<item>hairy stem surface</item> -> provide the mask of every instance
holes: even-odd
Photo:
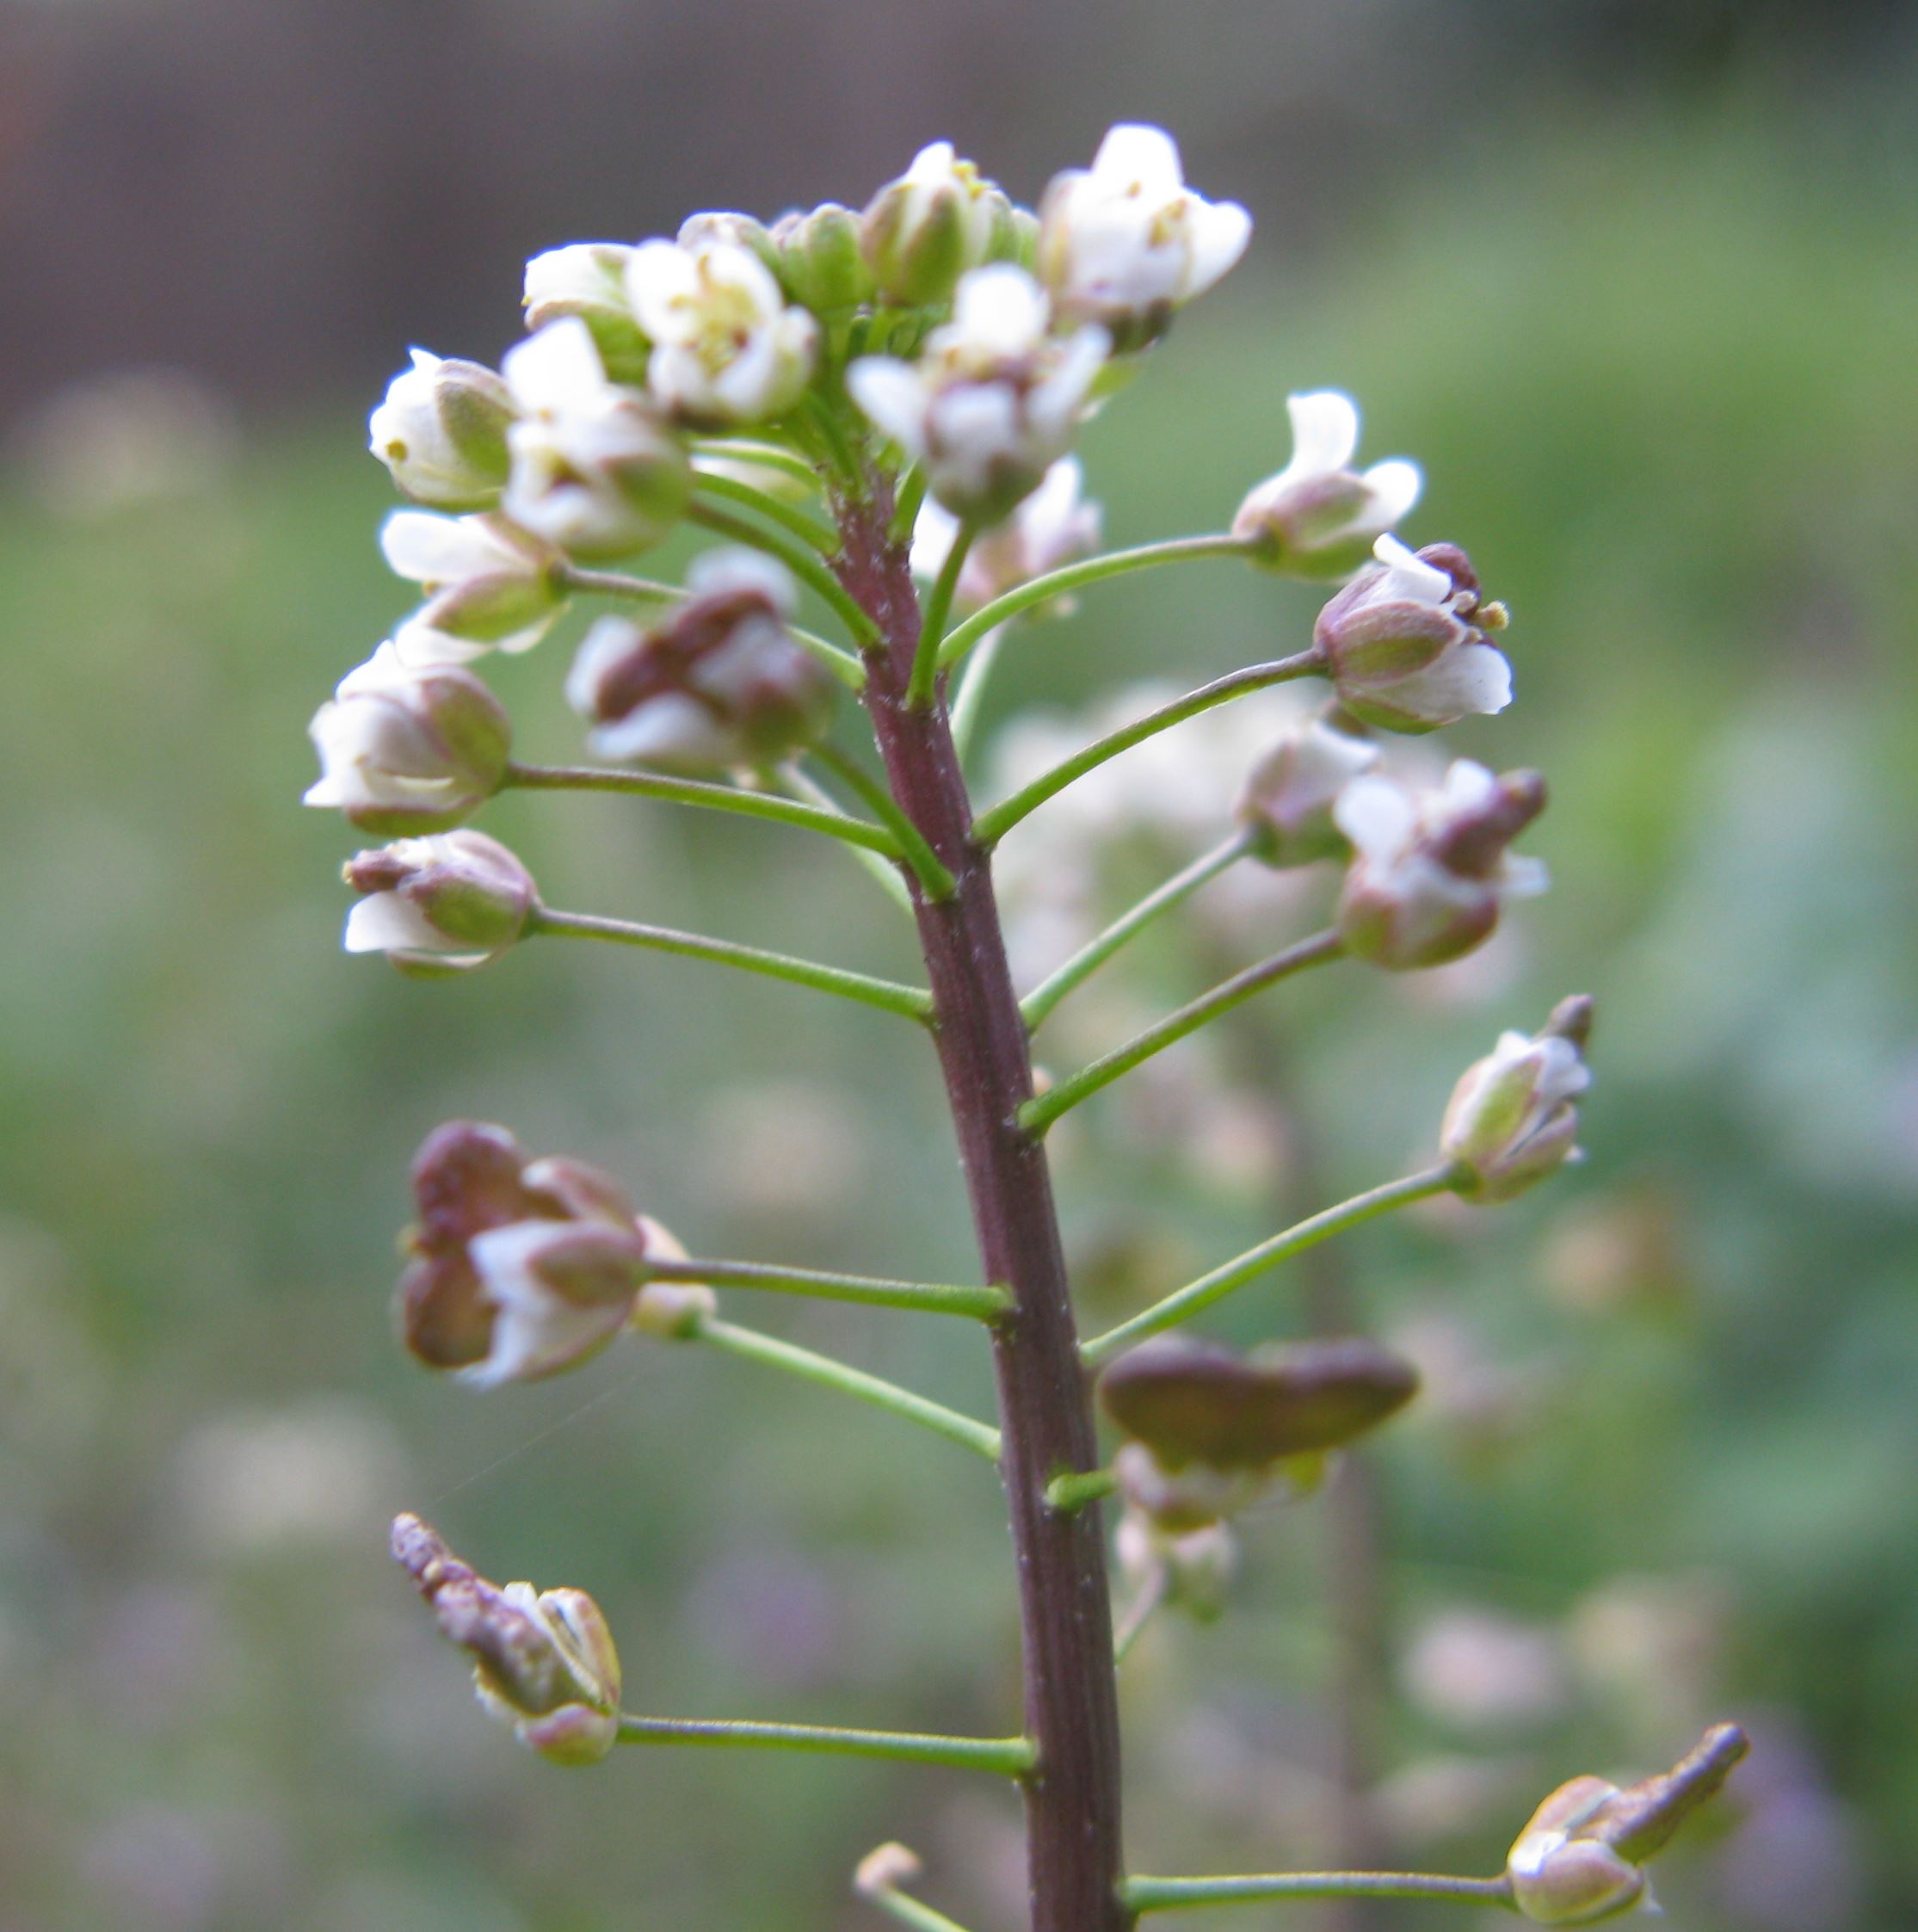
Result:
[[[1046,1507],[1045,1487],[1059,1472],[1091,1470],[1097,1460],[1089,1388],[1081,1366],[1059,1233],[1044,1151],[1017,1116],[1033,1092],[1027,1037],[1007,964],[987,855],[971,832],[972,812],[943,705],[910,706],[907,690],[923,626],[903,546],[888,534],[891,504],[880,500],[847,507],[842,580],[886,640],[867,652],[867,701],[894,797],[954,878],[952,896],[934,904],[916,891],[916,911],[934,1000],[934,1029],[986,1279],[1010,1288],[1015,1305],[992,1331],[1004,1447],[1001,1462],[1020,1577],[1027,1729],[1038,1758],[1021,1784],[1026,1800],[1032,1932],[1128,1932],[1134,1916],[1121,1895],[1119,1750],[1109,1597],[1098,1507],[1062,1515]]]

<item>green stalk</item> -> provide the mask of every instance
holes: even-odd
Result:
[[[1122,1663],[1150,1620],[1169,1598],[1171,1584],[1169,1567],[1161,1563],[1132,1600],[1113,1635],[1114,1665]]]
[[[829,992],[923,1022],[930,1022],[931,997],[924,990],[740,944],[667,929],[594,916],[551,911],[540,907],[529,917],[526,932],[613,941],[719,963]]]
[[[996,1466],[1002,1447],[999,1430],[917,1395],[894,1384],[816,1353],[753,1330],[703,1316],[691,1331],[694,1336],[728,1352],[831,1388],[911,1422],[961,1446]]]
[[[737,1261],[697,1259],[647,1262],[650,1280],[767,1291],[859,1304],[995,1320],[1008,1310],[1010,1297],[1000,1287],[904,1281]]]
[[[1440,1898],[1516,1910],[1507,1879],[1477,1879],[1416,1873],[1364,1872],[1323,1872],[1200,1878],[1134,1877],[1122,1881],[1121,1892],[1130,1910],[1141,1913],[1250,1901],[1343,1898]]]
[[[780,560],[833,610],[862,648],[881,641],[879,627],[846,591],[817,552],[798,546],[781,533],[762,528],[720,508],[695,500],[688,511],[688,520],[725,538],[761,550]]]
[[[970,519],[961,519],[956,527],[949,550],[925,604],[918,642],[907,688],[906,702],[915,709],[930,707],[935,695],[940,662],[940,645],[958,581],[978,530]]]
[[[912,910],[911,892],[896,865],[873,851],[848,845],[848,853],[886,894],[895,905],[910,916]],[[778,777],[788,792],[800,800],[836,813],[841,812],[837,800],[797,763],[789,762],[779,768]]]
[[[969,756],[990,678],[1003,650],[1008,632],[1002,628],[992,633],[977,651],[963,670],[950,707],[950,726],[956,752],[963,762]]]
[[[807,485],[817,493],[822,481],[816,467],[801,454],[777,445],[745,438],[698,438],[694,444],[694,455],[759,466],[777,472]]]
[[[1116,1353],[1147,1337],[1176,1325],[1221,1299],[1269,1268],[1325,1240],[1391,1210],[1446,1191],[1453,1183],[1457,1172],[1449,1163],[1383,1185],[1323,1211],[1271,1238],[1163,1299],[1144,1312],[1082,1345],[1081,1356],[1087,1367],[1098,1367]]]
[[[886,1886],[863,1894],[873,1906],[916,1932],[968,1932],[959,1923],[895,1887]]]
[[[614,792],[737,813],[820,832],[891,859],[900,857],[899,843],[889,830],[851,815],[745,788],[646,772],[596,768],[552,768],[509,765],[502,783],[502,788]]]
[[[1169,540],[1084,559],[1031,580],[1002,594],[966,619],[947,636],[939,652],[941,670],[959,661],[987,631],[1026,610],[1071,591],[1133,571],[1164,564],[1218,557],[1248,557],[1252,547],[1242,540],[1223,534]]]
[[[978,843],[990,848],[1029,813],[1086,773],[1147,738],[1206,711],[1251,692],[1314,674],[1322,669],[1322,660],[1315,650],[1289,658],[1261,664],[1222,677],[1158,708],[1091,744],[977,818],[972,831]]]
[[[1020,1122],[1030,1133],[1041,1134],[1062,1114],[1150,1058],[1267,987],[1304,969],[1342,955],[1343,943],[1336,932],[1329,930],[1298,943],[1239,972],[1021,1108]]]
[[[1256,842],[1254,834],[1241,831],[1217,846],[1138,902],[1046,978],[1021,1001],[1021,1009],[1030,1030],[1035,1032],[1059,1002],[1149,924],[1184,901],[1194,892],[1249,853]]]
[[[1025,1738],[990,1739],[748,1721],[663,1719],[621,1713],[618,1742],[632,1744],[740,1747],[860,1756],[985,1770],[1015,1779],[1025,1776],[1034,1765],[1032,1747]]]
[[[828,742],[811,746],[809,754],[827,768],[875,812],[895,839],[899,852],[918,878],[928,902],[936,904],[949,898],[955,886],[953,873],[933,851],[929,843],[893,799],[891,793],[851,757]]]
[[[708,495],[720,497],[764,516],[825,558],[835,554],[840,546],[837,529],[814,514],[727,474],[695,467],[695,489]]]
[[[1103,1468],[1085,1472],[1067,1472],[1054,1477],[1047,1484],[1044,1496],[1048,1509],[1058,1514],[1071,1514],[1112,1493],[1117,1486],[1116,1478],[1111,1469]]]

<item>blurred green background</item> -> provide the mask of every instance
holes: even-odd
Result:
[[[1127,115],[1172,125],[1199,186],[1253,207],[1255,251],[1086,435],[1083,455],[1115,542],[1214,527],[1286,455],[1285,392],[1336,383],[1363,402],[1368,456],[1414,454],[1430,478],[1413,537],[1461,540],[1513,611],[1519,703],[1447,738],[1551,777],[1554,805],[1529,840],[1557,880],[1472,966],[1402,983],[1347,968],[1253,1006],[1231,1034],[1062,1131],[1059,1179],[1086,1305],[1105,1318],[1422,1154],[1459,1069],[1575,987],[1600,1003],[1585,1165],[1509,1210],[1408,1217],[1243,1295],[1213,1325],[1242,1341],[1354,1319],[1402,1342],[1428,1373],[1421,1407],[1311,1505],[1255,1520],[1226,1619],[1156,1625],[1126,1668],[1131,1845],[1141,1869],[1265,1869],[1348,1847],[1434,1868],[1489,1869],[1539,1795],[1574,1772],[1649,1770],[1724,1714],[1758,1739],[1736,1805],[1662,1884],[1674,1932],[1896,1932],[1918,1920],[1918,1317],[1911,1211],[1918,1184],[1918,581],[1910,9],[1575,6],[799,9],[307,5],[247,15],[209,3],[22,9],[0,90],[0,219],[11,234],[0,609],[8,653],[0,1038],[0,1932],[859,1928],[848,1870],[886,1836],[922,1851],[931,1893],[981,1932],[1021,1924],[1017,1806],[987,1781],[823,1761],[631,1751],[590,1775],[552,1770],[486,1724],[383,1550],[387,1516],[418,1508],[486,1572],[590,1589],[614,1620],[635,1709],[989,1731],[1015,1723],[1015,1620],[999,1497],[950,1447],[737,1362],[632,1343],[558,1383],[480,1397],[411,1369],[385,1310],[410,1151],[437,1120],[467,1113],[610,1167],[696,1250],[967,1279],[964,1207],[928,1057],[887,1019],[670,961],[533,946],[468,980],[416,984],[336,950],[347,830],[299,806],[307,715],[406,608],[372,540],[390,496],[361,423],[409,341],[492,360],[510,339],[521,256],[579,235],[651,233],[695,206],[862,199],[923,140],[950,133],[1022,198]],[[903,972],[910,937],[855,869],[781,830],[549,797],[490,812],[556,904],[659,920]],[[1009,651],[992,712],[1076,711],[1139,679],[1192,682],[1297,645],[1315,608],[1307,594],[1210,566],[1108,586]],[[1305,909],[1256,900],[1156,939],[1059,1021],[1061,1053],[1192,991]],[[957,1403],[990,1401],[982,1346],[940,1324],[818,1306],[743,1312]],[[1202,845],[1237,773],[1193,765],[1193,809],[1056,859],[1106,911]],[[573,756],[561,637],[489,670],[531,758]],[[1221,1923],[1324,1928],[1461,1923],[1410,1905],[1369,1916],[1246,1908]]]

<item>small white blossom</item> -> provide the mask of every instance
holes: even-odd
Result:
[[[1068,447],[1110,344],[1105,330],[1090,324],[1062,340],[1050,336],[1050,308],[1045,293],[1024,270],[1008,263],[968,272],[958,284],[953,320],[932,332],[916,364],[885,357],[865,357],[850,365],[846,378],[854,400],[879,429],[925,466],[931,493],[953,514],[990,522],[1000,520],[1035,489]]]
[[[1105,324],[1121,349],[1134,349],[1163,331],[1175,310],[1216,283],[1240,258],[1250,238],[1251,217],[1236,203],[1212,203],[1185,186],[1177,145],[1162,128],[1121,123],[1105,135],[1090,170],[1070,170],[1055,177],[1040,202],[1038,270],[1064,318]]]
[[[1474,1201],[1488,1204],[1509,1200],[1575,1157],[1579,1121],[1576,1103],[1592,1078],[1581,1052],[1589,1030],[1591,1002],[1578,997],[1561,1003],[1542,1032],[1532,1037],[1510,1030],[1502,1035],[1493,1054],[1471,1066],[1455,1087],[1442,1122],[1440,1142],[1443,1154],[1466,1171],[1458,1190]]]
[[[1470,951],[1494,930],[1503,899],[1541,893],[1549,881],[1543,863],[1508,852],[1508,843],[1544,808],[1544,783],[1536,774],[1520,772],[1497,777],[1476,762],[1454,761],[1436,790],[1415,791],[1385,775],[1368,772],[1352,780],[1338,795],[1332,813],[1355,851],[1338,908],[1338,927],[1351,953],[1395,971],[1441,964]]]
[[[634,251],[631,245],[604,242],[572,244],[534,256],[525,266],[523,306],[527,330],[538,332],[562,318],[577,317],[589,327],[608,374],[620,381],[644,382],[649,345],[634,317],[626,284],[626,268]]]
[[[505,380],[521,413],[507,435],[512,467],[502,503],[506,515],[521,528],[577,557],[595,560],[627,554],[658,543],[677,522],[691,490],[691,468],[684,449],[643,395],[609,381],[586,322],[570,316],[551,324],[509,353],[503,364]]]
[[[395,377],[369,419],[369,448],[387,467],[402,492],[417,502],[447,509],[483,509],[496,503],[507,474],[506,434],[515,410],[505,384],[498,374],[474,362],[442,359],[418,348],[410,350],[411,367]]]
[[[1082,471],[1077,458],[1068,456],[1052,464],[1037,489],[1002,522],[978,534],[968,552],[955,586],[954,604],[960,611],[978,608],[1007,591],[1093,552],[1100,543],[1102,523],[1101,505],[1082,497]],[[922,503],[915,526],[910,558],[912,571],[926,579],[935,578],[944,566],[959,529],[959,519],[930,496]],[[1070,599],[1057,599],[1046,608],[1057,613],[1070,608]]]
[[[398,966],[424,971],[463,971],[485,965],[519,937],[537,900],[533,877],[509,849],[479,831],[459,830],[392,843],[357,855],[344,869],[346,882],[362,896],[349,913],[342,940],[348,953],[383,952]]]
[[[1341,577],[1366,561],[1378,539],[1391,530],[1415,504],[1423,483],[1417,466],[1403,459],[1387,460],[1360,473],[1352,468],[1359,437],[1359,414],[1351,398],[1338,391],[1320,391],[1288,398],[1294,448],[1286,466],[1249,492],[1233,522],[1233,534],[1259,545],[1258,560],[1281,571],[1312,578]]]
[[[468,661],[496,648],[512,653],[529,649],[543,638],[564,604],[564,557],[555,548],[497,515],[453,517],[404,509],[389,515],[380,532],[380,546],[390,569],[420,585],[427,600],[392,639],[399,662],[411,670]]]
[[[504,709],[478,679],[452,665],[414,672],[401,664],[390,640],[340,682],[334,699],[318,711],[308,728],[322,763],[322,777],[303,794],[308,806],[340,809],[361,829],[385,833],[446,830],[467,816],[496,789],[507,765],[511,726]]]
[[[1305,719],[1286,733],[1252,767],[1235,806],[1235,818],[1256,838],[1254,855],[1267,865],[1285,868],[1342,855],[1349,848],[1333,816],[1333,805],[1348,782],[1378,762],[1378,748],[1315,719]]]
[[[1373,547],[1378,566],[1355,577],[1325,606],[1315,625],[1314,639],[1348,710],[1369,723],[1396,731],[1422,732],[1474,713],[1497,713],[1511,701],[1510,664],[1486,639],[1484,627],[1502,628],[1506,620],[1503,606],[1484,602],[1470,559],[1454,545],[1433,545],[1415,553],[1391,535],[1381,535]]]
[[[990,260],[996,241],[1009,234],[1011,207],[1004,194],[969,161],[959,160],[950,141],[922,147],[904,175],[880,189],[866,210],[860,224],[860,250],[880,292],[894,302],[914,306],[942,301],[951,294],[961,274]]]
[[[710,239],[691,246],[656,239],[637,248],[628,266],[627,284],[638,323],[654,344],[648,367],[648,385],[661,404],[685,421],[720,425],[762,422],[780,415],[795,403],[811,376],[818,345],[818,324],[804,309],[787,305],[773,274],[753,251],[736,244]]]

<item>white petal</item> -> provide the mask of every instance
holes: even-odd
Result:
[[[1134,188],[1152,196],[1176,192],[1184,185],[1181,159],[1175,139],[1163,129],[1150,124],[1117,124],[1107,131],[1095,154],[1091,170],[1101,188],[1125,192]]]
[[[959,520],[929,495],[922,502],[915,525],[910,553],[910,567],[915,574],[928,580],[936,578],[948,557],[959,528]]]
[[[439,667],[462,665],[483,657],[492,646],[487,644],[454,637],[435,628],[418,613],[398,627],[391,642],[397,660],[406,670],[421,674]]]
[[[516,402],[526,410],[557,416],[603,407],[608,399],[608,383],[589,326],[578,317],[566,317],[550,324],[509,351],[502,363],[502,373]]]
[[[398,510],[388,515],[380,531],[380,546],[389,567],[404,578],[427,584],[453,583],[500,566],[503,551],[478,518],[449,516],[422,510]]]
[[[683,306],[697,293],[698,272],[692,252],[669,240],[651,240],[635,248],[626,267],[627,292],[641,330],[656,342],[683,341],[690,330]]]
[[[1539,896],[1550,888],[1549,870],[1545,861],[1528,855],[1508,853],[1505,856],[1498,881],[1501,891],[1508,897],[1522,898]]]
[[[852,362],[846,371],[846,384],[856,404],[879,429],[915,457],[923,455],[927,396],[926,386],[911,365],[892,357],[865,357]]]
[[[1416,830],[1417,812],[1411,799],[1399,784],[1381,776],[1366,774],[1354,778],[1339,794],[1332,807],[1335,822],[1357,850],[1367,859],[1388,860],[1405,849]]]
[[[1044,291],[1025,269],[1009,262],[972,269],[961,277],[955,292],[953,320],[948,326],[953,338],[988,353],[1010,357],[1029,353],[1044,337],[1049,321],[1049,304]]]
[[[1417,502],[1422,490],[1422,474],[1417,464],[1404,459],[1392,459],[1376,464],[1365,472],[1362,478],[1372,497],[1370,521],[1389,528],[1402,521]]]
[[[686,572],[687,589],[695,596],[751,592],[762,596],[778,609],[790,614],[797,609],[798,588],[790,572],[776,559],[741,546],[726,546],[700,553],[688,566]]]
[[[1311,476],[1347,469],[1357,447],[1360,429],[1358,410],[1350,398],[1340,391],[1327,390],[1292,395],[1286,399],[1293,440],[1293,453],[1286,472],[1298,476]]]
[[[595,726],[589,735],[588,744],[596,756],[618,762],[665,761],[725,764],[737,761],[740,750],[736,737],[716,720],[706,707],[681,693],[667,693],[642,703],[624,718]]]
[[[1422,720],[1435,725],[1449,724],[1466,715],[1495,713],[1506,707],[1511,700],[1511,668],[1501,652],[1486,645],[1465,645],[1446,651],[1424,667],[1396,680],[1379,694],[1385,702]]]
[[[956,151],[952,141],[940,141],[924,146],[917,152],[903,178],[912,182],[935,186],[947,184],[953,176]]]
[[[1389,573],[1376,587],[1378,596],[1400,598],[1432,604],[1442,604],[1453,594],[1453,581],[1446,572],[1422,559],[1390,533],[1379,535],[1373,546],[1373,555]]]
[[[1237,262],[1249,245],[1253,222],[1248,212],[1237,203],[1208,203],[1193,195],[1188,222],[1190,259],[1181,296],[1187,299],[1212,287]]]
[[[398,892],[382,892],[359,899],[348,913],[342,940],[343,948],[350,953],[399,951],[448,954],[459,947],[432,927],[416,906]]]

